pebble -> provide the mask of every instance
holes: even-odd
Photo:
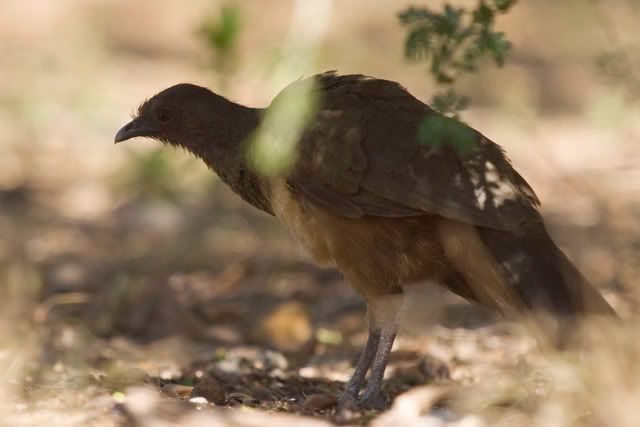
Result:
[[[171,383],[163,386],[161,392],[165,394],[172,397],[183,398],[187,398],[191,396],[193,387],[177,384]]]
[[[303,405],[304,409],[308,411],[320,411],[329,409],[337,405],[337,397],[334,395],[326,393],[316,393],[309,396],[305,401]]]
[[[208,401],[206,398],[202,397],[194,397],[189,399],[189,402],[198,405],[204,405],[208,403]]]

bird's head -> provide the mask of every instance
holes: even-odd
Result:
[[[205,140],[208,136],[219,134],[228,128],[224,118],[229,101],[205,88],[191,84],[182,83],[164,90],[141,104],[131,121],[120,129],[115,136],[115,144],[136,137],[147,137],[194,151],[198,146],[210,142]]]

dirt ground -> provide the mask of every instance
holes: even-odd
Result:
[[[402,325],[384,387],[394,402],[387,412],[362,411],[335,417],[335,396],[342,391],[366,337],[365,305],[336,271],[314,267],[303,255],[276,220],[245,205],[198,162],[181,152],[161,149],[149,140],[114,147],[112,137],[140,101],[172,83],[190,81],[206,85],[248,105],[265,105],[279,89],[269,71],[277,48],[286,42],[294,2],[274,1],[268,9],[251,2],[239,2],[244,24],[233,66],[223,74],[217,72],[196,31],[209,13],[215,16],[222,3],[178,0],[21,2],[10,0],[0,3],[0,301],[0,425],[191,426],[321,426],[335,424],[386,426],[637,426],[640,372],[635,363],[640,347],[635,322],[639,300],[640,214],[640,132],[638,108],[621,88],[602,81],[592,70],[591,58],[612,41],[592,27],[597,20],[585,5],[571,9],[580,19],[569,33],[562,26],[569,12],[552,2],[521,4],[503,24],[516,45],[511,64],[496,74],[485,72],[462,83],[477,101],[464,119],[506,148],[516,167],[535,188],[556,241],[624,318],[626,327],[613,330],[597,324],[589,331],[603,343],[587,355],[545,354],[520,324],[497,319],[431,284],[419,284],[409,290]],[[404,4],[387,0],[369,8],[364,1],[336,2],[317,57],[304,66],[305,74],[331,69],[368,74],[400,81],[423,100],[433,88],[421,68],[402,59],[402,32],[394,16]],[[609,11],[618,29],[634,25],[622,1]],[[622,47],[632,42],[623,30]]]

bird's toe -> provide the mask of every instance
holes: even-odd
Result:
[[[346,391],[339,397],[337,405],[337,412],[353,411],[357,410],[359,406],[358,404],[358,400],[357,396],[350,392]]]
[[[389,406],[390,402],[388,398],[385,394],[379,391],[371,394],[365,394],[362,398],[358,403],[359,408],[363,409],[384,410]]]

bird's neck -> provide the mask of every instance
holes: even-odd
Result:
[[[194,154],[205,162],[221,179],[226,184],[246,201],[252,205],[268,213],[273,214],[269,198],[269,187],[267,182],[262,179],[249,167],[246,154],[247,146],[252,135],[259,126],[263,110],[244,106],[227,101],[224,123],[220,123],[216,131],[215,141],[208,141],[195,147]]]

